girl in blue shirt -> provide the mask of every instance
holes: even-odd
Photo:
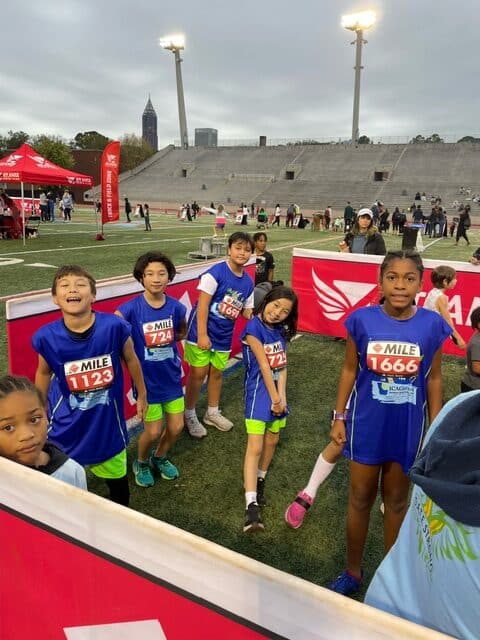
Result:
[[[265,506],[264,489],[265,477],[279,439],[280,430],[286,426],[287,405],[286,394],[287,366],[286,342],[294,336],[296,332],[298,314],[298,303],[296,294],[289,287],[275,286],[263,299],[256,310],[256,314],[248,323],[242,335],[243,360],[245,367],[245,419],[247,434],[247,446],[244,463],[244,481],[246,505],[244,532],[262,531],[264,527],[260,513],[260,506]]]

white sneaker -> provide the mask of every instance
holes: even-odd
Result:
[[[204,437],[207,435],[207,431],[203,425],[201,424],[196,415],[189,417],[185,417],[185,424],[188,431],[191,436],[199,439]]]
[[[223,432],[227,432],[231,430],[233,426],[233,423],[221,414],[220,410],[218,413],[214,414],[205,413],[203,420],[205,424],[215,427],[219,430]]]

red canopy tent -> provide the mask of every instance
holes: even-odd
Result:
[[[34,149],[27,144],[23,144],[20,148],[0,160],[0,182],[15,183],[21,183],[22,211],[23,230],[25,229],[24,208],[24,183],[51,185],[78,186],[93,187],[93,178],[56,165],[37,153]]]

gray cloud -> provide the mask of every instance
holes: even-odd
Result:
[[[241,3],[147,0],[45,0],[41,3],[19,0],[2,6],[2,48],[0,132],[22,129],[32,134],[52,133],[71,138],[79,131],[95,129],[112,137],[141,130],[141,115],[149,92],[158,115],[161,146],[179,138],[173,54],[158,48],[158,37],[178,30],[186,33],[187,47],[183,55],[183,72],[189,133],[193,135],[195,127],[214,126],[222,139],[255,138],[262,133],[271,138],[303,137],[333,138],[348,136],[351,129],[354,51],[353,34],[340,28],[341,14],[359,8],[347,0],[303,0],[294,4],[289,0],[245,0]],[[364,47],[360,125],[361,132],[373,136],[409,136],[420,133],[478,134],[477,27],[478,6],[475,0],[450,1],[410,0],[394,3],[383,0],[374,0],[368,5],[379,13],[378,25],[365,35],[369,43]]]

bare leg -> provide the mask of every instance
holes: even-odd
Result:
[[[259,466],[259,462],[264,444],[264,435],[248,434],[247,447],[244,460],[244,487],[246,492],[256,492],[257,488],[257,470]]]
[[[144,429],[140,435],[137,442],[138,454],[138,460],[145,462],[148,460],[152,446],[161,435],[162,431],[162,419],[157,421],[144,423]]]
[[[366,465],[350,461],[350,481],[347,520],[347,569],[355,576],[360,577],[364,548],[369,525],[370,511],[376,497],[378,488],[378,480],[381,468],[379,465]]]
[[[183,429],[184,423],[184,412],[176,414],[165,414],[166,428],[163,432],[155,452],[155,457],[164,457],[172,448]]]
[[[384,507],[384,549],[386,554],[394,544],[408,507],[408,495],[410,483],[408,478],[401,467],[398,463],[391,462],[383,465],[381,484]]]
[[[266,429],[263,442],[263,447],[258,463],[258,469],[263,471],[267,471],[273,458],[279,439],[279,433],[273,433]]]
[[[221,393],[223,376],[223,372],[210,365],[209,375],[208,379],[207,388],[208,406],[211,407],[219,406],[220,402]]]
[[[189,373],[186,385],[185,400],[185,405],[186,409],[193,410],[197,402],[201,387],[205,378],[209,371],[210,366],[208,365],[204,367],[191,367]]]

